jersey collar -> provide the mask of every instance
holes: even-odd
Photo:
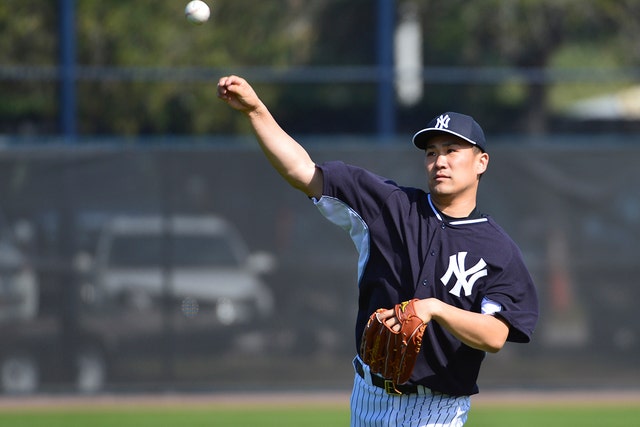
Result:
[[[427,195],[429,204],[432,210],[439,221],[453,225],[474,224],[472,223],[486,222],[488,219],[484,216],[475,208],[473,210],[469,216],[465,218],[453,218],[446,215],[440,212],[435,206],[432,201],[430,193]]]

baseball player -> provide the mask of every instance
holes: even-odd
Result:
[[[529,342],[539,315],[535,288],[518,248],[491,217],[481,214],[475,205],[480,179],[490,161],[482,128],[469,116],[451,112],[438,116],[413,136],[413,144],[423,152],[428,191],[403,186],[358,167],[335,161],[316,165],[305,149],[282,129],[248,83],[238,76],[227,76],[218,81],[218,97],[246,115],[267,158],[288,183],[307,195],[325,217],[348,232],[359,253],[358,268],[359,308],[355,329],[356,347],[360,352],[362,334],[372,313],[379,309],[377,319],[393,331],[402,328],[394,307],[404,301],[413,300],[415,313],[426,325],[420,349],[408,382],[399,385],[373,372],[358,354],[353,361],[355,373],[351,402],[351,426],[460,426],[465,423],[470,406],[470,396],[478,392],[476,381],[484,354],[498,352],[507,341]]]

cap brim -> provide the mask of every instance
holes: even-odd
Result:
[[[417,148],[421,149],[425,149],[427,141],[437,134],[449,134],[454,135],[474,145],[479,146],[476,142],[458,133],[451,131],[447,129],[437,128],[426,128],[419,131],[414,135],[412,139],[413,143]]]

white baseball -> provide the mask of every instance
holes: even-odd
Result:
[[[186,5],[185,12],[186,19],[195,24],[200,25],[207,21],[210,16],[210,9],[208,5],[204,2],[200,0],[192,0]]]

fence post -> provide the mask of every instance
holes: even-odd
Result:
[[[74,142],[77,130],[76,115],[76,93],[75,89],[76,71],[76,42],[75,19],[75,4],[74,0],[60,0],[59,31],[60,46],[59,59],[59,99],[60,131],[67,142]]]
[[[378,71],[377,126],[377,134],[380,140],[388,140],[395,132],[395,103],[393,73],[394,68],[393,63],[393,42],[395,22],[395,0],[378,0],[377,23],[377,44],[376,48]]]

